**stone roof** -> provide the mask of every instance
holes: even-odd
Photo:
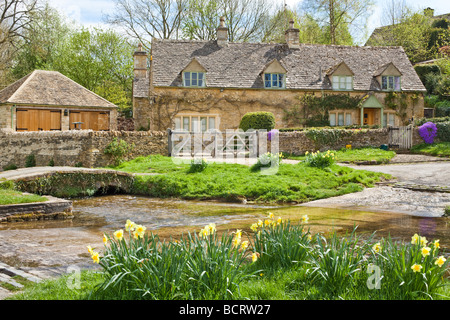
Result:
[[[206,87],[235,88],[264,88],[261,75],[265,67],[270,61],[277,59],[286,69],[286,89],[295,89],[312,90],[333,89],[326,72],[337,65],[343,62],[354,72],[354,90],[359,91],[380,90],[380,86],[373,76],[376,71],[391,62],[402,74],[402,91],[426,91],[409,60],[402,47],[363,47],[353,46],[301,44],[298,49],[289,49],[287,44],[249,43],[229,43],[225,46],[218,46],[215,41],[159,40],[155,39],[152,44],[152,61],[153,83],[154,87],[163,86],[182,86],[182,70],[194,57],[206,70]]]
[[[56,106],[79,107],[90,107],[117,108],[117,106],[84,87],[58,72],[54,71],[36,70],[0,91],[0,103],[4,104],[33,105]]]

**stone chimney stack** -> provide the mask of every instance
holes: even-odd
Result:
[[[218,28],[217,29],[217,43],[219,46],[223,46],[227,45],[228,41],[228,29],[229,28],[225,27],[225,19],[226,18],[222,17],[220,19],[220,24]]]
[[[142,45],[140,42],[136,51],[135,51],[133,56],[134,58],[134,75],[136,79],[145,78],[147,77],[147,52],[143,51]]]
[[[285,35],[286,42],[288,45],[290,49],[298,49],[300,44],[299,37],[299,29],[295,28],[294,27],[294,20],[291,19],[289,22],[289,28],[286,30]]]

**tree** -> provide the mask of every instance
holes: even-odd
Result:
[[[302,5],[305,12],[309,14],[317,20],[322,27],[326,27],[328,31],[330,44],[340,44],[343,42],[348,42],[349,33],[348,29],[352,28],[354,33],[357,33],[364,29],[367,24],[367,20],[372,4],[371,0],[305,0]]]
[[[149,49],[152,38],[166,39],[179,38],[180,27],[185,15],[185,11],[187,0],[114,0],[116,11],[112,14],[106,16],[106,22],[123,28],[128,36],[135,39]]]

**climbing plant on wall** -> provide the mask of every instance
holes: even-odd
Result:
[[[347,94],[333,94],[320,96],[316,96],[313,94],[306,94],[299,97],[299,104],[289,109],[285,109],[284,120],[290,124],[296,126],[300,125],[313,126],[324,126],[329,125],[328,116],[328,112],[331,110],[350,110],[359,108],[362,100],[361,97],[353,97]]]

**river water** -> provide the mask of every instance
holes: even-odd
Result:
[[[415,232],[431,240],[439,239],[443,248],[450,248],[450,219],[445,217],[423,217],[400,213],[339,208],[304,206],[270,206],[247,204],[236,204],[205,201],[185,201],[169,199],[159,199],[126,195],[109,195],[85,199],[74,200],[74,218],[70,220],[54,220],[0,224],[0,261],[20,267],[56,267],[72,265],[93,265],[85,246],[90,245],[99,250],[103,247],[102,238],[103,233],[111,234],[118,229],[123,229],[127,219],[146,226],[148,230],[164,238],[177,237],[183,233],[198,231],[207,223],[216,223],[218,230],[233,230],[237,228],[248,230],[250,225],[260,219],[264,219],[270,211],[277,217],[294,221],[299,220],[305,213],[309,218],[308,225],[313,233],[318,232],[326,233],[335,231],[341,233],[350,232],[357,225],[357,234],[369,235],[376,231],[375,237],[386,237],[390,234],[394,239],[409,241]]]

